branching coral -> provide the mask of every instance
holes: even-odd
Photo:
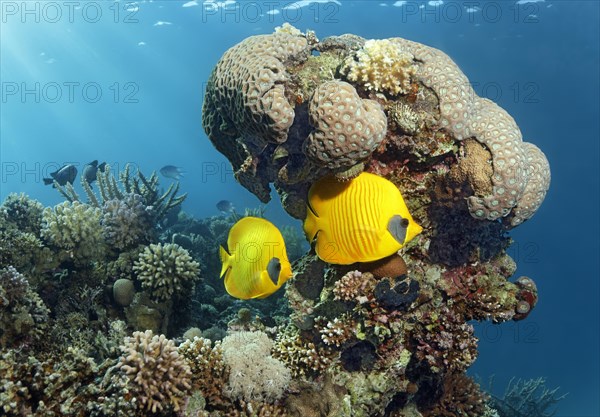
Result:
[[[452,373],[445,376],[442,388],[442,393],[440,399],[429,409],[423,413],[424,417],[482,417],[486,411],[486,396],[480,389],[479,385],[466,375],[461,373]]]
[[[319,374],[325,371],[331,363],[331,357],[333,353],[325,348],[317,347],[313,342],[303,339],[300,334],[299,329],[293,325],[289,325],[288,327],[278,333],[277,338],[273,347],[273,356],[283,362],[290,370],[294,378],[303,377]]]
[[[82,260],[98,259],[104,254],[104,242],[102,234],[102,228],[100,222],[101,214],[100,210],[89,205],[75,201],[73,202],[64,202],[55,206],[54,208],[46,208],[43,213],[41,234],[43,238],[51,244],[70,253],[76,258]]]
[[[348,80],[356,82],[369,90],[380,92],[386,92],[394,95],[407,93],[410,85],[411,76],[415,73],[416,67],[413,62],[414,56],[409,52],[401,48],[398,44],[386,39],[366,41],[363,47],[345,60],[341,70]]]
[[[509,383],[502,398],[493,396],[490,401],[493,407],[497,410],[500,417],[552,417],[556,412],[551,410],[560,401],[565,398],[567,394],[557,395],[559,388],[552,389],[548,389],[545,384],[546,382],[544,378],[540,378],[527,380],[516,379],[512,378]]]
[[[101,222],[105,239],[110,245],[118,249],[124,249],[138,244],[145,243],[150,239],[152,233],[154,216],[153,211],[153,207],[145,205],[141,196],[137,194],[125,194],[122,199],[112,199],[105,202],[102,208],[102,217]]]
[[[176,244],[151,244],[144,249],[135,263],[133,268],[137,275],[137,279],[141,282],[143,288],[149,289],[152,298],[159,300],[167,300],[191,284],[197,279],[199,272],[199,263],[193,260],[188,251]]]
[[[0,207],[0,213],[1,221],[6,221],[14,226],[23,233],[31,233],[35,235],[39,233],[41,227],[43,207],[39,202],[30,198],[23,193],[19,194],[11,193],[6,199]]]
[[[223,352],[220,341],[213,344],[209,339],[195,337],[193,340],[188,340],[179,346],[178,350],[180,355],[184,358],[191,370],[191,382],[193,390],[199,390],[206,402],[206,405],[210,408],[221,406],[224,404],[223,390],[228,379],[229,375],[229,371],[226,367],[223,357]]]
[[[26,278],[10,265],[6,268],[0,269],[0,347],[11,346],[18,346],[24,343],[30,345],[41,337],[46,329],[49,311],[37,293],[31,289]]]
[[[122,350],[122,355],[119,360],[118,369],[128,377],[130,391],[138,402],[138,408],[154,413],[171,406],[176,412],[182,405],[185,398],[191,390],[191,372],[187,363],[179,353],[174,343],[163,335],[155,335],[150,331],[144,332],[134,332],[132,336],[126,338]]]
[[[97,172],[97,181],[99,189],[99,197],[94,193],[89,183],[82,177],[81,184],[91,205],[98,208],[102,207],[107,201],[116,199],[123,200],[130,194],[136,194],[142,197],[143,204],[147,207],[152,207],[153,219],[159,223],[168,212],[179,207],[185,199],[188,194],[178,195],[179,187],[179,182],[171,184],[167,190],[161,194],[159,190],[159,176],[154,172],[147,178],[139,169],[136,176],[131,176],[131,165],[127,164],[117,179],[111,172],[111,168],[107,165],[104,170]],[[60,193],[70,202],[80,201],[80,197],[71,184],[67,183],[64,188],[56,183],[55,185]]]
[[[474,362],[478,355],[477,348],[478,339],[474,335],[474,330],[473,326],[465,322],[463,318],[445,306],[436,311],[426,312],[421,318],[416,330],[412,336],[416,345],[415,354],[419,359],[428,363],[431,370],[435,373],[441,373],[445,371],[456,372],[463,372]]]

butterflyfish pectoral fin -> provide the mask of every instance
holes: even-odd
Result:
[[[390,218],[388,224],[387,229],[397,242],[404,246],[404,242],[405,244],[409,224],[409,220],[399,215],[395,215]]]
[[[280,274],[281,270],[281,263],[279,259],[280,258],[274,257],[272,258],[271,258],[267,266],[267,272],[270,279],[273,283],[273,284],[277,286],[278,284]]]
[[[219,251],[220,259],[222,263],[222,268],[219,277],[223,279],[227,271],[231,266],[231,255],[227,252],[223,246],[219,246]]]

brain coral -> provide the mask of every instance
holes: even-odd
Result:
[[[136,272],[143,288],[149,289],[151,297],[158,300],[168,300],[175,294],[183,289],[186,284],[190,284],[198,277],[199,271],[199,263],[193,260],[188,251],[176,244],[149,244],[140,255],[133,268]]]
[[[365,161],[368,170],[382,170],[390,174],[413,169],[409,163],[421,164],[419,170],[433,172],[436,161],[425,159],[430,156],[456,154],[457,142],[470,139],[478,142],[482,147],[469,146],[478,153],[463,161],[461,176],[472,192],[461,197],[467,204],[469,212],[476,219],[494,221],[501,219],[509,229],[531,217],[542,201],[549,186],[550,172],[548,163],[542,152],[523,141],[519,127],[508,113],[490,100],[477,96],[467,78],[453,61],[441,51],[419,43],[399,38],[368,40],[352,35],[335,36],[319,41],[314,36],[289,29],[272,34],[250,37],[227,51],[215,67],[208,84],[203,109],[203,126],[214,146],[232,162],[236,179],[265,203],[270,199],[270,183],[274,183],[285,209],[294,217],[303,218],[305,214],[304,202],[311,183],[328,174],[344,175],[348,172],[359,173]],[[489,161],[482,158],[489,152]]]
[[[226,154],[231,154],[236,176],[241,183],[256,194],[264,201],[268,201],[269,187],[245,175],[245,171],[254,169],[252,154],[263,149],[267,143],[281,143],[287,139],[288,131],[294,120],[294,108],[286,98],[283,84],[288,77],[284,63],[296,59],[304,59],[308,52],[307,38],[282,31],[269,35],[258,35],[246,39],[226,52],[212,72],[208,81],[202,114],[202,124],[208,136],[217,149]]]
[[[339,81],[330,81],[322,84],[317,88],[309,103],[309,111],[310,123],[315,129],[308,137],[305,143],[305,153],[308,158],[331,169],[348,168],[367,158],[380,143],[385,136],[387,125],[387,118],[377,102],[367,99],[361,99],[352,85]]]
[[[151,330],[144,332],[134,332],[132,336],[125,338],[125,343],[121,348],[123,353],[117,366],[129,379],[129,389],[138,401],[138,408],[154,413],[164,409],[165,405],[171,405],[175,411],[179,410],[185,399],[190,394],[191,384],[191,372],[183,357],[181,357],[174,343],[163,335],[153,335]]]
[[[415,73],[415,78],[434,91],[439,98],[440,126],[452,133],[457,140],[473,137],[487,147],[492,154],[493,172],[491,193],[484,196],[473,196],[468,199],[469,211],[476,218],[492,220],[507,216],[521,199],[542,201],[549,185],[549,166],[545,158],[535,157],[537,168],[530,169],[526,150],[521,133],[513,118],[504,110],[490,100],[478,97],[472,88],[467,78],[453,61],[441,51],[418,43],[399,38],[392,38],[401,49],[413,54],[418,64]],[[516,225],[530,217],[534,213],[528,209],[512,215],[511,225]],[[529,192],[534,189],[535,197],[526,196],[526,187]],[[528,189],[527,185],[531,179],[534,183]]]
[[[50,243],[60,248],[71,252],[73,256],[79,259],[89,259],[98,258],[103,254],[104,246],[104,242],[102,234],[102,228],[100,223],[101,213],[100,209],[95,208],[89,205],[76,201],[72,202],[64,202],[55,206],[54,208],[47,208],[43,211],[41,236]]]
[[[394,95],[408,92],[410,84],[410,78],[415,72],[416,68],[413,62],[414,56],[401,48],[398,44],[386,39],[380,40],[368,40],[360,50],[346,58],[341,69],[348,80],[356,82],[369,90],[378,91],[386,91]]]

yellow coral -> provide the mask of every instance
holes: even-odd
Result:
[[[356,82],[370,90],[381,92],[388,92],[395,95],[407,93],[410,85],[410,77],[415,74],[416,67],[413,63],[414,56],[410,53],[401,49],[399,45],[387,39],[380,40],[370,40],[366,42],[361,50],[357,51],[355,55],[347,57],[341,69],[346,76],[348,80]]]

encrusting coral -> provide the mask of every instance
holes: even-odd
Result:
[[[159,300],[167,300],[187,286],[191,288],[199,273],[199,263],[193,260],[188,251],[176,244],[149,244],[140,255],[133,268],[136,273],[137,278],[141,283],[142,287],[148,289],[152,298]]]

